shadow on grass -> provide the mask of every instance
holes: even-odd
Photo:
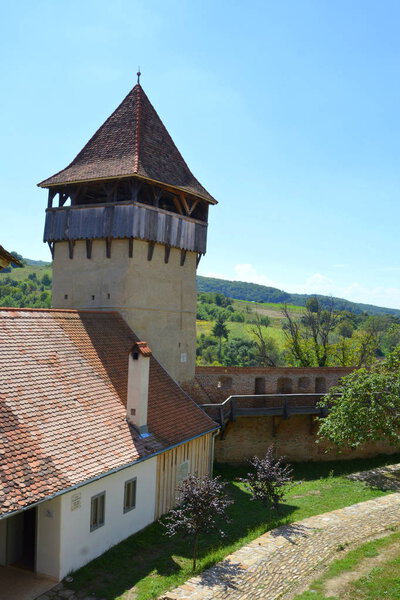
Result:
[[[191,571],[192,547],[190,539],[176,536],[169,539],[165,534],[165,529],[159,521],[128,538],[73,574],[71,588],[109,600],[121,595],[147,576],[153,575],[154,590],[147,597],[161,593],[166,586],[179,585],[183,573],[187,579],[194,575]],[[269,518],[272,513],[258,502],[250,502],[249,495],[237,485],[229,484],[226,490],[234,501],[228,512],[230,521],[221,524],[225,535],[222,539],[218,533],[208,534],[199,539],[198,556],[199,570],[207,569],[215,563],[215,553],[223,547],[232,547],[256,529],[259,536],[268,529],[281,525],[297,507],[283,504],[278,515],[273,511],[274,518]],[[234,585],[232,577],[237,573],[237,568],[226,561],[220,573],[224,586]],[[155,580],[157,575],[167,578],[160,590],[156,589],[157,584]]]
[[[176,536],[168,539],[161,523],[157,522],[125,540],[73,574],[72,589],[109,600],[113,600],[140,583],[140,598],[150,598],[158,596],[168,587],[174,587],[192,576],[191,567],[191,540]],[[238,484],[229,483],[226,489],[234,501],[228,512],[231,520],[222,525],[226,537],[221,538],[218,534],[209,534],[200,539],[198,551],[198,572],[211,567],[217,560],[221,560],[221,549],[224,548],[225,555],[232,552],[245,543],[244,539],[251,534],[252,540],[267,531],[279,527],[280,531],[275,535],[282,535],[295,544],[296,538],[307,533],[296,525],[287,524],[292,514],[299,507],[288,504],[281,505],[279,514],[258,502],[251,502],[248,493]],[[391,462],[396,462],[396,456],[373,459],[323,463],[305,463],[295,465],[295,478],[305,480],[324,478],[332,474],[337,475],[347,474],[353,471],[369,469]],[[231,482],[246,476],[248,469],[246,465],[235,467],[224,465],[218,465],[214,472]],[[235,566],[225,561],[220,575],[225,585],[235,585],[235,578],[240,573]]]
[[[293,476],[296,481],[302,480],[304,481],[313,480],[330,476],[340,476],[345,475],[359,471],[367,470],[391,464],[400,463],[400,453],[389,455],[381,455],[371,458],[359,458],[340,460],[329,460],[322,462],[311,462],[291,463],[293,470]],[[219,474],[226,479],[232,479],[240,477],[245,478],[249,470],[248,464],[232,465],[221,463],[216,465],[215,470],[215,474]]]

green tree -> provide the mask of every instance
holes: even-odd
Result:
[[[293,317],[289,311],[287,305],[284,306],[283,313],[286,319],[283,328],[289,353],[294,363],[303,367],[314,366],[324,367],[328,364],[330,345],[330,338],[338,323],[339,319],[339,315],[333,310],[333,300],[327,308],[323,308],[317,298],[310,298],[306,304],[306,312],[298,321]]]
[[[258,363],[256,349],[253,341],[247,339],[235,337],[229,340],[226,344],[224,349],[223,364],[226,366],[237,366],[241,367],[258,366]]]
[[[328,439],[338,445],[356,447],[365,442],[383,440],[396,444],[400,443],[400,346],[383,360],[368,370],[364,368],[357,370],[342,378],[338,385],[331,389],[320,404],[329,408],[328,416],[320,420],[319,436]]]
[[[234,502],[225,493],[226,483],[220,481],[219,477],[212,478],[207,475],[201,476],[190,474],[178,486],[177,490],[179,499],[179,505],[168,513],[163,522],[167,535],[173,536],[181,532],[192,539],[193,545],[193,562],[192,567],[194,572],[196,565],[199,537],[218,530],[221,537],[225,534],[220,528],[220,524],[229,520],[226,514],[227,508]]]
[[[257,317],[251,330],[254,337],[254,342],[257,352],[257,365],[265,367],[275,367],[279,365],[281,361],[281,353],[275,341],[266,335],[266,329],[270,323],[270,321],[267,316],[268,321],[265,321],[265,317],[260,317],[257,313]]]
[[[279,505],[287,492],[293,480],[291,467],[285,463],[283,457],[274,458],[274,447],[270,445],[263,459],[255,456],[249,461],[252,471],[248,473],[246,478],[241,479],[246,485],[251,494],[251,500],[260,500],[265,506],[269,506],[279,512]]]
[[[382,348],[384,353],[386,354],[393,351],[400,343],[400,325],[394,322],[390,327],[382,336]]]
[[[225,317],[220,314],[215,322],[212,331],[212,335],[219,339],[219,347],[218,358],[221,363],[222,351],[222,338],[228,339],[229,335],[229,330],[225,323]]]
[[[11,254],[13,256],[18,260],[20,264],[15,263],[11,263],[11,267],[14,268],[21,268],[27,265],[26,264],[26,263],[21,255],[14,251],[12,251]]]
[[[47,287],[51,286],[52,280],[48,273],[45,273],[43,276],[41,281],[44,286]]]

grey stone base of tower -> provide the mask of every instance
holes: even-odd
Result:
[[[64,308],[118,311],[136,334],[143,340],[148,342],[154,354],[171,376],[179,382],[188,381],[194,377],[196,348],[196,252],[187,252],[183,262],[181,249],[171,248],[167,256],[163,245],[156,243],[150,252],[148,242],[134,239],[133,250],[129,256],[129,240],[113,240],[111,256],[107,256],[105,240],[92,240],[90,259],[87,255],[87,245],[85,240],[75,240],[72,259],[69,242],[54,243],[53,292],[53,308]]]

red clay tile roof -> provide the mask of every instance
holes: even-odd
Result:
[[[100,179],[133,176],[158,182],[181,190],[215,204],[216,200],[211,196],[192,174],[161,120],[140,85],[138,83],[114,112],[97,131],[68,167],[42,182],[38,185],[44,187]]]
[[[143,439],[125,421],[128,360],[129,352],[138,340],[120,316],[116,313],[25,309],[0,309],[0,514],[12,512],[109,471],[214,429],[216,424],[205,415],[170,377],[154,357],[150,358],[148,425],[151,436]]]

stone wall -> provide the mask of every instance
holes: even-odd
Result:
[[[307,415],[297,415],[287,418],[265,416],[259,417],[238,417],[236,421],[229,423],[223,435],[223,439],[217,438],[215,444],[215,458],[216,462],[241,463],[256,455],[263,456],[270,445],[274,444],[277,455],[283,455],[291,462],[306,461],[321,461],[374,456],[381,453],[386,454],[394,453],[399,450],[382,443],[368,444],[356,450],[347,449],[339,451],[326,443],[316,443],[317,424],[314,417]]]
[[[285,367],[273,368],[247,367],[197,367],[195,380],[184,384],[185,389],[199,404],[214,403],[222,402],[231,395],[275,394],[280,393],[323,393],[338,382],[341,377],[351,372],[351,368],[345,367],[307,368]]]
[[[275,445],[277,455],[284,455],[291,461],[321,461],[373,456],[381,453],[390,454],[399,450],[383,443],[369,444],[354,450],[348,449],[340,451],[326,442],[317,444],[317,421],[314,415],[293,415],[288,418],[265,416],[241,416],[228,423],[222,435],[215,440],[215,458],[217,462],[243,462],[255,455],[262,456],[271,444]],[[297,396],[290,400],[290,394],[323,393],[339,382],[341,377],[351,372],[351,368],[332,367],[324,368],[305,368],[283,367],[278,368],[204,367],[196,367],[196,379],[184,385],[187,392],[200,404],[221,403],[232,395],[277,394],[289,394],[288,405],[305,405],[315,402],[315,398],[307,400],[305,396]],[[282,398],[270,398],[266,400],[241,400],[241,406],[258,406],[267,401],[271,407],[283,402]],[[213,418],[218,418],[218,409],[209,408]]]

